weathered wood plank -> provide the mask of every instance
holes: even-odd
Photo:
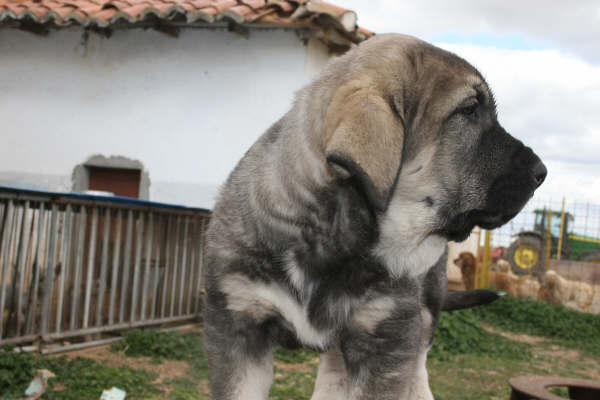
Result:
[[[9,200],[6,216],[3,229],[2,242],[0,249],[0,266],[1,270],[0,277],[0,339],[2,339],[4,330],[4,311],[6,295],[7,278],[10,266],[9,265],[9,254],[10,250],[12,231],[15,209],[13,201]]]
[[[172,317],[174,316],[175,308],[176,290],[177,284],[178,259],[179,251],[179,245],[181,222],[181,217],[176,216],[176,225],[174,239],[174,259],[173,264],[171,293],[170,304],[170,311],[169,316]]]
[[[184,221],[184,231],[182,241],[183,245],[181,266],[180,277],[179,293],[178,310],[178,314],[181,315],[183,314],[183,306],[185,290],[187,262],[187,255],[189,243],[188,233],[189,231],[189,220],[187,217],[183,217]]]
[[[36,249],[34,255],[32,280],[30,285],[29,294],[30,302],[29,302],[26,326],[26,333],[30,334],[34,333],[34,329],[37,318],[38,290],[41,271],[41,267],[45,261],[44,253],[46,237],[48,212],[45,211],[46,203],[40,203],[38,221],[38,229],[36,243]]]
[[[115,243],[113,251],[112,267],[111,278],[111,284],[109,306],[109,313],[108,324],[111,325],[114,323],[115,311],[116,294],[118,289],[118,273],[119,267],[122,230],[122,223],[123,217],[121,209],[118,209],[116,217],[117,221],[116,230]]]
[[[156,315],[156,310],[158,298],[158,291],[160,275],[160,270],[161,244],[161,233],[163,226],[164,217],[159,214],[158,217],[158,221],[156,239],[155,246],[156,252],[156,256],[154,266],[153,283],[152,298],[151,315],[151,319],[155,319]]]
[[[23,300],[25,279],[25,275],[27,264],[27,258],[32,227],[32,214],[30,211],[30,202],[26,201],[24,204],[24,221],[21,238],[21,245],[18,270],[18,286],[16,312],[16,334],[18,337],[21,333],[21,328],[23,321]]]
[[[62,329],[62,324],[64,301],[65,282],[70,269],[70,255],[72,235],[73,215],[71,205],[67,205],[64,216],[63,227],[62,243],[60,259],[61,266],[59,283],[55,332],[59,333]]]
[[[140,271],[141,257],[143,244],[144,222],[145,224],[144,214],[140,212],[136,226],[136,237],[135,254],[133,283],[130,313],[129,319],[131,323],[136,320],[136,314],[138,301],[138,297],[139,277]]]
[[[164,238],[165,240],[165,264],[163,282],[161,304],[161,318],[166,317],[166,309],[168,290],[168,283],[169,273],[168,275],[170,261],[169,252],[169,245],[174,242],[168,239],[172,236],[172,222],[173,216],[167,216],[167,230]]]
[[[84,305],[84,310],[82,328],[87,328],[89,324],[89,319],[91,299],[93,288],[93,281],[95,265],[96,242],[98,219],[98,207],[93,207],[92,214],[92,220],[90,236],[88,244],[88,264],[86,281],[86,285]]]
[[[100,267],[99,285],[96,310],[96,326],[102,326],[102,314],[104,307],[104,298],[106,289],[107,271],[108,258],[109,238],[111,223],[111,209],[105,209],[105,213],[103,221],[103,228],[102,245]]]
[[[141,321],[146,319],[146,309],[148,298],[148,286],[150,281],[149,278],[151,263],[152,259],[153,243],[154,222],[153,213],[149,213],[149,219],[147,227],[146,241],[145,266],[143,275],[142,292],[142,300],[140,316]]]
[[[80,282],[80,278],[83,261],[85,236],[87,221],[87,215],[85,207],[81,206],[79,213],[78,230],[76,235],[77,245],[75,259],[75,269],[72,283],[73,287],[73,297],[71,301],[70,329],[73,330],[76,328],[76,324],[78,313]]]
[[[41,332],[44,334],[49,331],[49,325],[54,285],[54,273],[56,266],[56,258],[58,239],[58,229],[59,227],[57,221],[58,215],[57,204],[52,204],[51,209],[49,234],[48,245],[48,258],[46,263],[45,278],[44,283],[41,322]]]
[[[125,242],[125,250],[123,266],[123,273],[121,277],[121,293],[119,315],[119,322],[123,322],[125,317],[125,306],[127,298],[127,294],[129,290],[128,286],[129,280],[129,276],[131,253],[132,232],[133,226],[133,211],[129,209],[128,213]]]

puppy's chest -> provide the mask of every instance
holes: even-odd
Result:
[[[306,346],[325,350],[342,330],[346,328],[356,313],[361,310],[368,309],[366,319],[363,311],[358,321],[370,320],[367,325],[372,327],[387,316],[400,302],[404,306],[418,310],[419,286],[419,277],[409,274],[398,277],[391,273],[385,259],[376,256],[366,250],[363,255],[324,260],[319,258],[311,257],[304,251],[288,251],[273,268],[281,271],[277,278],[266,281],[254,278],[246,271],[239,271],[228,276],[222,281],[222,289],[227,296],[228,308],[232,311],[238,311],[250,316],[259,324],[269,320],[270,330],[275,326],[275,336],[284,338],[292,336]],[[385,300],[371,302],[381,297]]]

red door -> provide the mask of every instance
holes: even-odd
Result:
[[[89,167],[89,190],[98,190],[111,192],[118,196],[130,197],[135,198],[139,198],[139,194],[141,175],[141,170],[111,168],[93,167]]]

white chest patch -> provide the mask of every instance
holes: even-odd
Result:
[[[323,332],[316,330],[308,320],[307,306],[299,303],[288,293],[282,288],[276,284],[257,283],[240,274],[233,274],[226,277],[222,283],[222,290],[227,294],[227,306],[229,310],[247,313],[260,321],[274,315],[279,314],[294,327],[297,337],[303,344],[325,349],[331,340],[332,332]]]
[[[431,209],[421,203],[408,203],[397,201],[391,204],[381,223],[381,230],[379,242],[374,249],[374,254],[381,258],[393,276],[398,277],[407,274],[414,277],[420,275],[428,270],[439,260],[445,249],[447,240],[441,236],[427,233],[428,227],[432,225],[431,218],[435,217]]]
[[[383,249],[379,246],[375,249],[376,253],[384,262],[391,274],[395,277],[400,277],[406,274],[412,277],[418,276],[428,271],[439,259],[443,253],[447,242],[446,239],[436,235],[431,235],[415,246],[408,247],[404,247],[400,245],[394,248],[388,247]]]

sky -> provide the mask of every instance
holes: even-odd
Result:
[[[455,53],[464,58],[480,70],[495,94],[500,122],[508,132],[533,148],[548,167],[548,178],[535,195],[537,201],[546,200],[559,201],[564,195],[568,201],[586,201],[600,203],[600,2],[581,0],[567,2],[550,0],[502,1],[429,0],[425,1],[391,0],[335,0],[335,4],[356,11],[359,25],[378,33],[397,32],[413,35]]]

